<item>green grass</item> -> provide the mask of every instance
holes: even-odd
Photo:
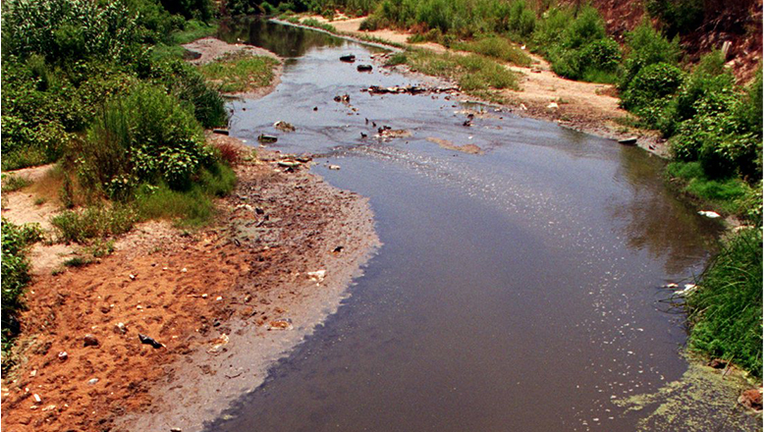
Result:
[[[230,93],[251,91],[269,85],[274,77],[273,68],[279,64],[278,60],[265,56],[255,56],[244,53],[226,56],[218,61],[201,66],[201,71],[208,80],[219,85],[222,92]]]
[[[163,185],[154,187],[147,185],[140,188],[136,202],[139,214],[142,219],[174,219],[179,227],[197,227],[202,226],[209,222],[213,216],[215,210],[212,198],[224,196],[230,193],[236,183],[236,176],[233,170],[224,164],[218,163],[211,168],[202,172],[199,179],[188,191],[175,191]]]
[[[681,190],[698,201],[712,205],[721,212],[729,214],[739,214],[744,210],[743,201],[749,197],[750,188],[747,184],[738,178],[722,179],[713,179],[707,178],[702,167],[699,162],[671,162],[666,169],[670,178],[681,186]]]
[[[11,192],[19,190],[24,188],[34,183],[26,178],[11,174],[11,175],[2,174],[2,192]]]
[[[137,221],[137,216],[135,212],[126,206],[116,204],[109,207],[105,206],[91,206],[80,211],[68,210],[52,218],[51,223],[56,230],[60,241],[68,242],[85,243],[92,239],[122,234],[129,231]]]
[[[316,28],[324,30],[330,33],[336,34],[338,32],[332,24],[324,23],[312,18],[301,20],[301,24],[307,26]]]
[[[87,258],[79,257],[75,257],[64,261],[63,264],[66,267],[75,267],[73,268],[82,267],[92,263],[92,260],[91,260]]]
[[[508,40],[498,36],[492,36],[468,42],[460,42],[452,45],[452,48],[464,51],[472,52],[478,54],[507,62],[519,66],[530,66],[532,60],[525,52]]]
[[[691,328],[689,342],[690,349],[715,357],[730,360],[758,378],[762,379],[762,292],[763,288],[762,271],[762,234],[760,229],[751,229],[742,232],[729,243],[710,264],[698,282],[700,288],[692,293],[687,299]]]
[[[455,81],[464,91],[479,91],[491,89],[519,89],[517,80],[519,75],[488,58],[474,54],[463,55],[447,53],[440,54],[425,50],[412,49],[403,53],[397,54],[390,58],[388,64],[407,64],[412,70],[429,75],[437,76]]]

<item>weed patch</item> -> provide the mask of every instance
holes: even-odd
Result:
[[[217,61],[201,66],[201,71],[206,78],[219,87],[221,92],[232,93],[252,91],[270,84],[273,78],[273,70],[280,62],[268,56],[255,56],[245,53],[228,55]]]

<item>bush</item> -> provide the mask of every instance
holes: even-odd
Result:
[[[670,96],[674,95],[683,81],[684,73],[678,68],[669,64],[663,63],[653,63],[643,68],[633,79],[622,96],[621,105],[631,111],[646,107],[660,99],[666,99]]]
[[[7,352],[12,343],[12,338],[19,332],[20,328],[16,315],[23,306],[22,299],[24,288],[31,279],[29,263],[26,253],[27,247],[41,238],[41,228],[36,224],[29,224],[21,226],[16,225],[2,218],[0,229],[2,237],[2,274],[0,279],[2,287],[2,298],[0,303],[2,307],[2,356],[3,362],[2,367],[4,371],[9,367]]]
[[[212,162],[213,156],[211,149],[205,146],[201,128],[195,119],[191,109],[181,104],[178,99],[157,87],[139,84],[127,97],[110,102],[88,131],[86,139],[77,141],[79,147],[72,154],[83,155],[75,161],[78,171],[78,177],[85,186],[95,187],[104,191],[113,198],[126,199],[136,185],[146,182],[153,184],[164,182],[174,189],[182,189],[189,186],[194,173]]]
[[[703,23],[704,17],[705,5],[704,0],[646,0],[646,6],[650,15],[656,18],[660,18],[668,35],[686,34],[696,29]]]
[[[45,56],[47,61],[58,64],[79,59],[96,58],[107,60],[119,59],[123,61],[130,61],[133,54],[140,49],[138,42],[140,38],[135,19],[123,2],[100,3],[88,0],[11,0],[3,6],[3,54],[15,56],[24,59],[34,54]]]
[[[664,63],[672,65],[676,65],[679,59],[681,52],[679,45],[679,41],[677,37],[671,40],[667,40],[662,34],[654,29],[650,21],[644,20],[641,24],[632,31],[627,33],[626,41],[629,48],[629,52],[624,63],[624,72],[619,85],[620,90],[625,90],[635,77],[639,71],[646,67],[656,63]]]

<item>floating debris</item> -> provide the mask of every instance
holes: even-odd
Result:
[[[287,122],[281,120],[276,122],[275,122],[273,126],[277,129],[282,131],[285,132],[292,132],[296,130],[296,128],[291,124]]]
[[[628,138],[618,140],[618,143],[624,145],[632,146],[637,144],[638,137],[630,137]]]
[[[713,211],[707,211],[701,210],[703,211],[698,211],[698,214],[709,218],[720,218],[721,216],[717,213]]]
[[[276,136],[268,135],[261,133],[258,137],[258,141],[262,143],[273,143],[277,142],[278,138]]]
[[[371,65],[358,65],[357,67],[357,71],[360,72],[370,72],[373,70],[373,66]]]
[[[349,55],[344,55],[340,57],[340,61],[349,63],[353,63],[356,59],[356,56],[351,54]]]

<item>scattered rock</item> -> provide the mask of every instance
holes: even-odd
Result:
[[[98,383],[99,379],[97,378],[92,378],[92,379],[88,381],[88,385],[96,385],[94,384]]]
[[[228,136],[229,134],[229,130],[225,129],[218,128],[214,128],[212,131],[216,134],[219,134]]]
[[[758,411],[762,411],[763,401],[763,388],[757,389],[750,389],[745,391],[739,396],[738,401],[739,403],[748,408]]]
[[[293,329],[292,320],[289,318],[280,318],[278,319],[269,321],[266,327],[268,331],[275,330],[289,330]]]
[[[83,339],[84,345],[85,347],[90,346],[98,346],[99,342],[97,338],[92,334],[86,334]]]
[[[357,71],[360,72],[370,72],[373,70],[373,66],[371,65],[358,65],[357,67]]]
[[[319,284],[323,281],[326,275],[327,271],[322,269],[317,271],[309,272],[307,274],[310,278],[311,279]]]
[[[725,360],[717,358],[714,358],[716,359],[712,359],[709,363],[708,366],[716,369],[721,369],[725,368],[728,364],[729,363]]]
[[[278,161],[278,165],[282,167],[291,168],[297,168],[302,165],[301,164],[301,163],[294,161]]]
[[[182,429],[180,428],[172,428],[171,427],[170,432],[182,432]]]
[[[57,358],[61,361],[66,361],[68,358],[68,353],[64,351],[58,353]]]
[[[124,323],[120,322],[116,324],[114,329],[116,333],[125,334],[127,331],[127,329]]]
[[[33,394],[33,399],[34,399],[36,403],[40,403],[42,401],[41,397],[37,394]]]
[[[217,353],[221,351],[223,347],[229,343],[229,338],[227,334],[222,333],[219,337],[212,342],[213,346],[207,350],[210,353]]]
[[[545,108],[550,109],[555,109],[559,108],[558,104],[556,102],[552,102]]]
[[[142,334],[138,334],[139,340],[140,340],[142,344],[147,344],[152,346],[153,348],[158,349],[164,347],[165,345],[148,336]]]
[[[333,253],[339,253],[343,251],[344,247],[342,246],[336,246],[338,247],[334,248]]]
[[[327,167],[331,170],[340,170],[341,168],[340,166],[336,165],[330,165]]]
[[[355,55],[349,54],[351,55],[344,55],[340,57],[340,61],[344,62],[353,63],[356,59]]]
[[[277,129],[282,131],[285,132],[292,132],[296,130],[296,128],[291,124],[287,122],[281,120],[276,122],[275,122],[273,126]]]

